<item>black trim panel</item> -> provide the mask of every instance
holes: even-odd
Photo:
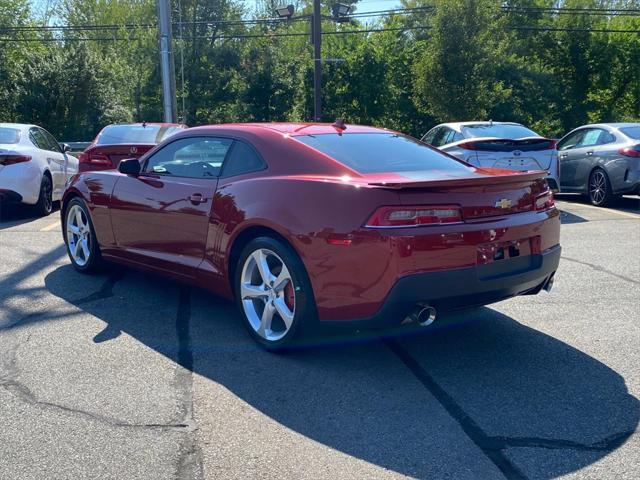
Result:
[[[399,324],[417,303],[427,303],[439,310],[452,310],[489,304],[518,295],[539,291],[558,268],[562,248],[558,245],[540,254],[519,257],[474,267],[436,272],[429,272],[410,275],[399,279],[390,291],[383,305],[375,315],[361,319],[327,320],[322,322],[328,324],[334,323],[355,326],[370,326]]]

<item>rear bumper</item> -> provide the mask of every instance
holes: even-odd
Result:
[[[635,181],[635,183],[627,182],[618,189],[614,191],[615,194],[622,195],[626,194],[627,195],[640,195],[640,178]]]
[[[0,203],[18,203],[22,202],[22,195],[14,191],[4,189],[0,189]]]
[[[523,294],[538,293],[556,271],[560,262],[561,247],[558,245],[539,254],[530,255],[474,267],[443,271],[414,274],[403,277],[395,283],[382,306],[375,315],[366,318],[341,320],[336,322],[357,327],[399,324],[418,303],[430,304],[440,310],[452,310],[488,304]]]
[[[549,186],[553,193],[559,193],[560,191],[560,187],[558,183],[555,178],[551,177],[547,177],[546,180]]]
[[[0,199],[7,202],[17,201],[29,204],[35,204],[38,200],[42,178],[42,173],[36,165],[34,161],[30,161],[6,167],[0,170]]]

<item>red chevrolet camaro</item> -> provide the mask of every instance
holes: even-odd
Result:
[[[437,311],[486,304],[521,294],[534,294],[551,287],[560,257],[559,235],[560,218],[542,171],[522,172],[476,168],[405,135],[387,129],[337,124],[233,124],[192,128],[176,134],[137,159],[123,160],[117,170],[80,173],[67,188],[61,210],[64,237],[73,266],[83,273],[94,269],[102,259],[164,274],[204,287],[237,303],[250,334],[266,348],[283,348],[306,327],[317,320],[351,325],[413,322],[428,326],[434,319]]]

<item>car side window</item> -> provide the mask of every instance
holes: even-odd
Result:
[[[598,139],[598,145],[602,145],[610,143],[617,141],[616,140],[615,136],[608,132],[604,130],[602,130],[599,138]]]
[[[462,135],[454,130],[450,128],[446,128],[446,135],[443,140],[441,145],[444,145],[458,141],[463,139]]]
[[[193,137],[189,138],[182,138],[170,143],[149,157],[144,168],[144,172],[170,176],[196,178],[214,178],[220,175],[222,165],[233,141],[229,139],[210,137]]]
[[[433,142],[431,143],[433,146],[438,147],[445,144],[445,140],[446,136],[449,132],[449,129],[445,127],[440,127],[434,136]]]
[[[46,138],[40,130],[36,128],[31,128],[29,131],[29,137],[31,142],[38,148],[42,150],[48,150],[48,143]]]
[[[433,140],[435,136],[439,129],[438,128],[434,128],[425,134],[421,140],[425,143],[432,145]]]
[[[228,177],[265,169],[266,165],[252,147],[241,141],[235,141],[232,147],[227,159],[225,160],[221,176]]]
[[[52,134],[51,134],[47,131],[43,129],[40,129],[42,133],[46,139],[47,140],[48,150],[58,153],[62,153],[62,151],[58,143],[55,139]]]
[[[588,129],[576,147],[579,148],[593,146],[598,145],[601,134],[606,132],[600,129]]]
[[[579,130],[570,135],[560,142],[557,147],[558,151],[568,150],[577,147],[581,142],[587,130]]]

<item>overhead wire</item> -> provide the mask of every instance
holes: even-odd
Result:
[[[32,33],[47,32],[53,34],[103,32],[137,32],[141,29],[156,29],[156,24],[147,24],[125,23],[126,24],[58,25],[0,27],[0,35],[13,34],[27,32]],[[502,6],[501,11],[508,13],[540,14],[549,13],[555,14],[564,13],[592,15],[623,16],[640,16],[640,9],[613,9],[554,7],[532,7]],[[270,19],[220,20],[201,20],[194,22],[183,21],[179,12],[179,21],[173,24],[181,32],[177,39],[185,39],[182,28],[186,26],[255,26],[290,25],[294,23],[308,20],[310,16],[305,15],[287,19],[274,18]],[[527,26],[508,26],[509,30],[563,32],[626,33],[640,33],[637,29],[567,27]],[[0,42],[19,42],[40,41],[44,42],[89,41],[103,42],[136,40],[138,37],[79,37],[65,36],[63,37],[40,37],[16,38],[0,37]],[[407,8],[380,10],[368,12],[355,12],[346,16],[347,19],[354,20],[371,17],[387,17],[395,15],[408,15],[414,13],[435,11],[433,5]],[[248,33],[209,35],[190,37],[197,39],[226,38],[245,38],[309,36],[307,32],[279,32],[269,31],[258,34]],[[325,30],[322,34],[333,35],[396,31],[427,30],[429,26],[406,26],[402,27],[383,27],[342,30]]]

